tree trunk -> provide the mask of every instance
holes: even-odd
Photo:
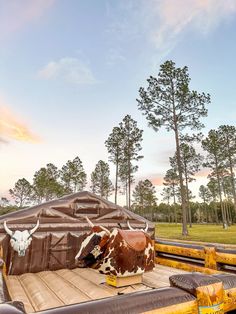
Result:
[[[231,224],[230,220],[229,211],[228,202],[226,201],[225,200],[225,205],[227,218],[227,222],[230,227]]]
[[[174,206],[174,210],[175,222],[177,225],[178,221],[177,212],[176,208],[176,204]]]
[[[223,205],[222,198],[221,190],[220,181],[219,175],[217,172],[217,180],[218,186],[218,190],[220,201],[220,205],[222,216],[222,221],[224,230],[225,229],[227,228],[227,224],[225,212]]]
[[[175,222],[177,225],[177,215],[176,206],[176,202],[175,189],[173,184],[172,187],[173,194],[174,208],[174,216]]]
[[[168,222],[170,223],[171,222],[171,218],[169,217],[171,217],[169,212],[168,215]]]
[[[205,211],[204,209],[206,216],[206,223],[209,223],[209,219],[207,206],[205,205],[207,205],[205,201],[204,202],[204,207]]]
[[[234,201],[234,209],[236,212],[236,194],[235,187],[234,174],[233,167],[232,156],[230,154],[229,140],[227,136],[227,144],[229,155],[228,154],[229,160],[230,173],[231,181],[232,189]]]
[[[214,199],[214,205],[215,219],[217,224],[219,224],[218,214],[217,209],[216,202]]]
[[[126,207],[128,207],[128,181],[126,177],[125,186],[126,200]]]
[[[187,224],[187,220],[186,199],[186,195],[183,182],[183,178],[181,166],[181,160],[180,149],[179,138],[178,129],[175,121],[175,132],[176,150],[177,164],[179,176],[180,186],[181,199],[182,207],[182,235],[187,236],[188,234]],[[176,119],[176,117],[173,118]]]
[[[131,203],[131,196],[130,198],[131,194],[131,163],[129,158],[128,164],[129,162],[128,167],[128,209],[130,209]]]
[[[187,199],[188,216],[189,227],[192,228],[192,217],[190,205],[189,198],[188,183],[188,179],[186,165],[185,163],[185,179]]]
[[[118,182],[118,161],[116,161],[116,166],[115,181],[115,204],[117,204],[117,196]]]
[[[229,215],[230,223],[233,224],[232,215],[231,211],[231,207],[229,205],[228,209],[229,211]]]
[[[217,180],[218,190],[220,201],[220,205],[222,216],[222,220],[223,228],[226,229],[227,229],[227,225],[225,211],[222,205],[222,199],[221,186],[219,173],[218,160],[216,155],[214,156],[215,158],[216,172]]]
[[[234,209],[236,212],[236,198],[235,183],[234,174],[233,170],[232,161],[230,157],[230,172],[231,182],[233,195],[234,203]]]

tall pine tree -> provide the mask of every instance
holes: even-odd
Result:
[[[207,115],[207,110],[204,106],[210,102],[210,95],[203,93],[201,94],[189,88],[190,79],[187,66],[178,69],[173,61],[167,61],[160,66],[160,71],[157,78],[151,76],[147,81],[148,85],[146,91],[142,86],[139,91],[140,99],[138,99],[138,107],[143,113],[145,115],[149,125],[157,132],[161,127],[165,127],[168,131],[172,131],[174,134],[176,149],[177,165],[178,169],[182,204],[182,234],[187,236],[188,232],[187,225],[186,190],[184,187],[184,183],[183,172],[181,168],[180,135],[185,129],[200,130],[203,126],[199,119]]]
[[[132,119],[131,115],[126,115],[120,124],[120,128],[122,136],[122,143],[123,141],[122,149],[122,153],[120,171],[119,175],[127,187],[127,194],[126,192],[127,197],[128,209],[131,205],[131,185],[133,181],[132,175],[138,168],[138,166],[133,164],[134,161],[138,161],[144,157],[138,154],[142,148],[141,146],[143,130],[139,129],[136,121]]]

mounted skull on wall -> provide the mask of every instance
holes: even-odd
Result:
[[[30,244],[32,240],[32,234],[38,229],[39,225],[39,220],[38,220],[36,225],[30,230],[26,230],[22,231],[16,230],[15,232],[9,229],[7,225],[6,221],[4,221],[4,228],[7,234],[9,234],[11,238],[10,241],[12,247],[14,251],[18,252],[18,256],[25,256],[25,253]]]
[[[89,267],[97,269],[104,274],[110,274],[121,277],[124,276],[130,276],[143,273],[145,271],[151,271],[154,267],[154,248],[153,241],[147,233],[148,227],[146,223],[146,228],[138,230],[131,228],[130,224],[128,223],[129,230],[122,230],[115,227],[111,232],[102,226],[94,226],[92,222],[86,217],[91,229],[90,233],[85,236],[83,241],[82,241],[80,249],[75,258],[78,262],[78,267]]]

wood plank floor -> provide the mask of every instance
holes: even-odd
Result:
[[[120,293],[131,293],[137,291],[168,286],[169,286],[169,277],[174,274],[186,273],[184,271],[160,265],[157,265],[154,271],[144,274],[144,279],[142,284],[135,285],[119,288],[108,286],[105,282],[105,276],[100,274],[95,270],[84,268],[78,268],[71,270],[67,269],[63,269],[55,271],[47,271],[36,273],[29,273],[18,276],[7,276],[7,283],[10,294],[13,300],[23,301],[27,313],[31,313],[55,307],[59,307],[67,304],[71,304],[114,296]]]

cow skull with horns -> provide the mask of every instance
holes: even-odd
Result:
[[[148,225],[147,223],[145,229],[133,229],[128,222],[128,226],[130,230],[123,230],[115,228],[110,231],[102,226],[95,226],[86,216],[86,219],[91,228],[90,233],[85,235],[79,251],[75,257],[78,262],[78,267],[89,267],[97,269],[104,274],[110,274],[121,277],[124,276],[131,276],[137,274],[141,274],[145,271],[153,270],[154,266],[154,249],[153,242],[149,235],[146,233],[148,229]]]
[[[6,221],[4,221],[4,228],[7,234],[9,234],[11,238],[10,241],[12,247],[14,251],[18,252],[18,256],[25,256],[25,253],[30,244],[32,240],[32,234],[38,229],[39,225],[39,220],[38,220],[36,225],[30,230],[26,230],[22,231],[17,230],[14,232],[8,228]]]

